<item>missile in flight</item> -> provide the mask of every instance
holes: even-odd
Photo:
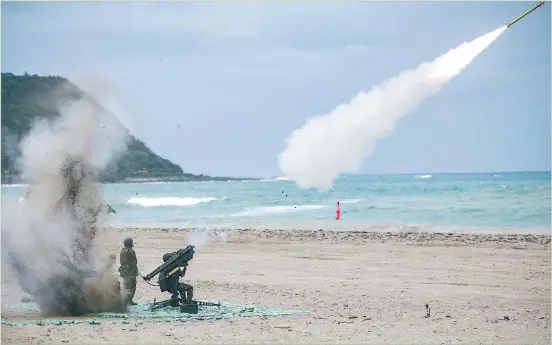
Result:
[[[536,9],[541,6],[545,3],[545,1],[541,1],[536,5],[519,16],[513,20],[509,23],[507,25],[508,28],[523,18]]]

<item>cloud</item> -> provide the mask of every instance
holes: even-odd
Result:
[[[167,39],[188,35],[208,42],[212,40],[242,40],[255,41],[262,45],[286,45],[304,49],[305,45],[320,46],[332,45],[339,41],[343,44],[360,44],[363,39],[400,34],[403,23],[408,25],[408,19],[418,7],[407,4],[397,7],[394,13],[395,24],[382,30],[385,19],[381,17],[388,9],[384,4],[374,3],[370,4],[294,3],[198,3],[189,2],[151,3],[101,2],[51,3],[10,3],[2,5],[7,24],[3,26],[12,32],[16,31],[22,35],[33,35],[39,27],[44,35],[61,31],[75,35],[166,35]],[[188,41],[187,37],[181,37],[182,41]],[[179,40],[172,43],[178,46]]]
[[[148,5],[122,2],[97,2],[59,3],[51,2],[31,4],[26,3],[8,4],[3,4],[3,10],[10,24],[5,26],[12,28],[17,24],[17,31],[23,34],[32,34],[39,27],[44,30],[43,34],[63,31],[74,34],[101,34],[118,35],[131,33],[162,34],[173,36],[185,33],[198,35],[228,37],[247,35],[251,34],[247,24],[217,9],[205,11],[196,4],[192,3],[178,3],[162,4],[148,3]]]

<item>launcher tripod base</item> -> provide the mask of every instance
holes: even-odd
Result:
[[[157,303],[155,298],[153,302],[150,306],[150,310],[155,310],[170,307],[174,309],[178,308],[181,313],[196,314],[198,313],[200,305],[205,306],[215,306],[220,307],[220,303],[216,303],[203,301],[190,300],[186,300],[179,298],[177,307],[172,306],[174,300],[170,299],[158,302]]]

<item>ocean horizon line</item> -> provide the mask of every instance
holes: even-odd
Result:
[[[423,172],[401,173],[353,173],[341,174],[335,178],[338,179],[341,177],[351,177],[374,176],[429,176],[427,177],[450,175],[488,175],[492,174],[501,175],[528,174],[552,174],[552,170],[512,170],[510,171],[496,171],[474,172]],[[279,179],[283,181],[294,181],[284,176],[254,177],[243,177],[227,176],[230,178],[236,179],[238,182],[240,178],[247,179],[259,180],[274,179]],[[113,184],[124,183],[129,184],[137,183],[137,184],[150,182],[159,180],[160,177],[151,177],[143,179],[143,181],[129,181],[123,180],[115,182],[103,183],[101,184]],[[28,185],[25,183],[16,182],[12,183],[3,183],[2,186],[21,185]],[[205,181],[164,181],[167,182],[181,183],[192,182],[207,182]],[[215,180],[206,180],[210,182]],[[227,181],[218,181],[222,183]]]
[[[396,176],[402,176],[421,175],[419,176],[428,175],[433,175],[431,176],[440,175],[476,175],[499,174],[509,174],[546,173],[552,174],[552,170],[513,170],[509,171],[492,171],[470,172],[423,172],[401,173],[355,173],[343,174],[339,176],[385,176],[389,175]]]
[[[340,174],[337,178],[341,176],[419,176],[430,175],[434,176],[439,175],[477,175],[500,174],[540,174],[545,173],[552,174],[552,170],[512,170],[510,171],[492,171],[470,172],[413,172],[405,173],[401,172],[393,173],[369,173],[371,172],[354,173]],[[281,178],[286,176],[280,176],[273,175],[263,178]]]

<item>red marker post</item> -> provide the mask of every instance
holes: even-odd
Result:
[[[340,210],[340,203],[338,200],[337,204],[336,215],[336,220],[339,220],[340,218],[341,211]]]

